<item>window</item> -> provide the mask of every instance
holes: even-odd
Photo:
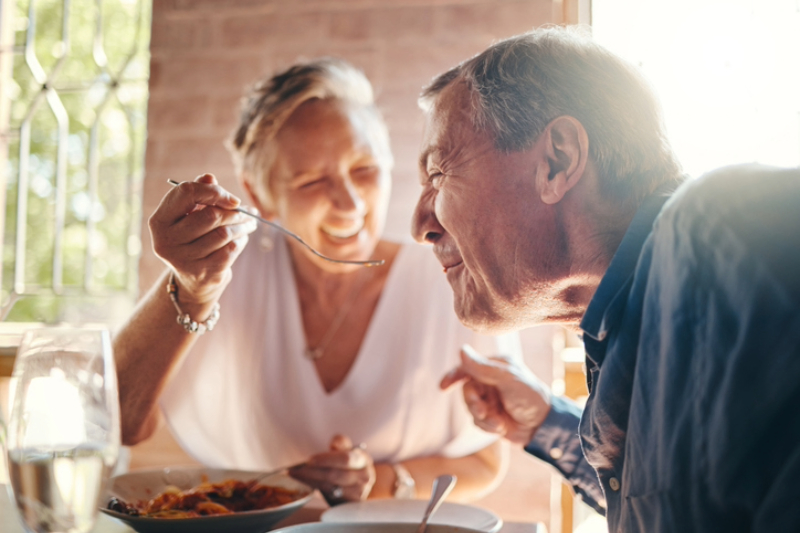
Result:
[[[593,0],[592,15],[593,34],[600,43],[639,66],[654,86],[663,104],[667,129],[674,148],[687,173],[696,176],[723,165],[752,162],[783,166],[800,166],[800,0],[673,0],[666,2],[631,0]]]
[[[136,295],[141,199],[149,67],[150,0],[3,0],[0,16],[0,166],[5,197],[1,203],[0,234],[2,245],[2,286],[0,301],[5,307],[14,304],[6,320],[14,322],[90,322],[115,323],[130,311]]]

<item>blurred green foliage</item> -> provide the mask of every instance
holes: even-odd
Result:
[[[14,54],[13,75],[6,92],[11,101],[9,129],[13,134],[30,128],[30,152],[26,160],[21,161],[19,134],[11,141],[6,166],[6,198],[2,258],[2,303],[7,302],[15,288],[15,262],[17,250],[20,162],[28,164],[27,212],[23,222],[28,230],[25,242],[24,289],[7,320],[46,322],[100,320],[134,302],[136,287],[136,269],[140,250],[139,231],[148,88],[151,0],[70,0],[65,14],[63,0],[16,0],[15,41],[19,53]],[[66,162],[65,215],[62,239],[62,287],[53,286],[56,229],[58,152],[62,142]],[[53,107],[49,101],[55,95],[69,117],[67,134],[61,136]],[[37,62],[48,78],[51,95],[36,76]],[[36,59],[31,63],[22,52],[26,42],[31,42]]]

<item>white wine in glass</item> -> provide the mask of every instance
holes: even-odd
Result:
[[[7,454],[11,494],[26,530],[38,533],[85,533],[92,529],[106,489],[106,483],[117,461],[120,445],[118,390],[109,334],[104,330],[53,328],[44,328],[26,332],[20,345],[11,380],[11,412],[8,425]]]

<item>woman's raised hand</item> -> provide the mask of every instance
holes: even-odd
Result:
[[[155,253],[173,270],[180,288],[181,303],[205,304],[216,300],[231,279],[231,266],[247,244],[249,234],[255,230],[257,223],[253,219],[233,210],[241,204],[240,200],[220,186],[213,175],[205,174],[190,182],[184,182],[170,190],[148,221]]]
[[[331,440],[330,451],[314,455],[302,465],[294,467],[289,471],[291,476],[319,490],[331,505],[348,501],[359,501],[367,498],[375,482],[376,474],[373,459],[363,446],[355,446],[347,436],[337,435]]]

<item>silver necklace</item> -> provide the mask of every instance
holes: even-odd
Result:
[[[337,313],[318,345],[314,349],[307,345],[304,351],[304,356],[308,359],[314,361],[321,358],[354,304],[358,295],[363,287],[368,278],[365,273],[369,269],[365,269],[361,271],[358,279],[348,295],[346,300]]]

